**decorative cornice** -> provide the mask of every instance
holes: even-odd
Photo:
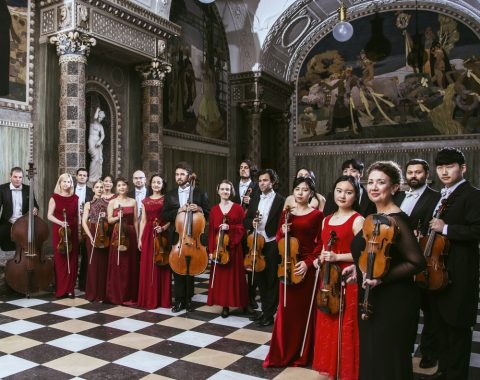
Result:
[[[33,124],[31,123],[14,121],[10,120],[4,120],[0,119],[0,126],[4,127],[8,127],[24,129],[28,129],[33,128]]]
[[[71,57],[64,58],[64,61],[74,61],[85,62],[85,58],[89,55],[91,47],[96,45],[96,39],[86,34],[81,34],[77,32],[68,32],[68,34],[62,33],[58,33],[57,35],[53,36],[49,40],[51,44],[55,44],[57,53],[61,57],[67,55]],[[73,57],[75,56],[82,57],[77,59]]]

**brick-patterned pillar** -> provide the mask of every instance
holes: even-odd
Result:
[[[138,66],[137,69],[143,77],[141,85],[143,94],[142,115],[143,139],[143,155],[142,153],[143,162],[142,167],[149,179],[153,173],[160,173],[163,175],[164,164],[163,153],[163,86],[165,74],[171,71],[171,66],[165,61],[154,59],[150,64]]]
[[[96,41],[87,35],[76,32],[69,32],[68,34],[60,33],[55,36],[50,38],[50,42],[56,45],[57,53],[59,55],[60,73],[60,100],[59,104],[60,110],[59,133],[60,134],[58,151],[59,153],[59,174],[66,173],[74,174],[79,167],[85,167],[86,163],[86,147],[87,143],[86,139],[85,104],[85,67],[90,49],[90,47],[95,45]]]
[[[242,103],[241,106],[245,113],[246,118],[247,122],[247,156],[254,162],[261,167],[261,112],[266,108],[266,104],[259,101],[251,101],[253,102]]]
[[[281,194],[290,194],[291,184],[289,184],[289,142],[289,130],[290,112],[276,113],[273,118],[275,125],[277,126],[276,141],[272,141],[277,147],[277,155],[276,166],[277,172],[280,178],[280,183],[279,190]]]

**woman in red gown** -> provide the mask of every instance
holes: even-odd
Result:
[[[137,208],[135,199],[127,197],[128,187],[128,181],[124,178],[117,178],[116,185],[117,197],[110,201],[107,210],[108,222],[115,225],[111,238],[108,263],[106,290],[106,300],[111,303],[116,304],[122,304],[130,306],[135,304],[137,300],[138,290],[138,265],[137,238],[138,234],[137,227]],[[127,250],[122,250],[114,244],[118,239],[118,230],[121,218],[121,224],[127,228],[126,236],[129,243],[121,248]],[[121,205],[121,211],[118,209]]]
[[[337,210],[323,220],[322,239],[324,246],[320,258],[315,261],[313,265],[317,266],[319,260],[322,264],[327,261],[334,263],[342,270],[354,261],[350,249],[350,245],[354,237],[363,227],[364,218],[357,212],[360,188],[358,183],[353,176],[341,176],[335,183],[333,189],[334,198]],[[357,284],[348,284],[345,289],[343,320],[341,335],[342,339],[340,359],[339,380],[357,380],[359,364],[359,342],[357,320]],[[332,315],[321,310],[317,312],[315,331],[315,338],[313,368],[332,380],[337,378],[337,363],[339,314]],[[331,251],[327,251],[327,243],[330,237],[331,231],[335,232],[336,239],[332,247]]]
[[[75,296],[74,291],[77,276],[78,264],[78,196],[74,194],[74,189],[73,180],[70,174],[64,173],[58,179],[54,192],[49,201],[47,217],[53,224],[52,233],[52,241],[54,252],[54,257],[55,279],[56,284],[55,291],[55,297],[61,297],[68,296],[72,298]],[[68,237],[71,242],[71,247],[64,253],[60,253],[58,249],[58,244],[60,240],[60,230],[64,230],[68,226],[71,232]],[[65,222],[64,210],[66,217]]]
[[[315,307],[308,322],[308,317],[312,295],[314,293],[315,273],[313,262],[322,249],[321,234],[321,226],[324,213],[311,207],[309,201],[315,192],[313,181],[309,178],[300,177],[294,180],[294,194],[296,205],[291,214],[288,228],[285,224],[285,211],[283,212],[277,234],[277,242],[283,237],[286,227],[290,231],[289,235],[298,239],[300,245],[299,250],[298,261],[294,270],[296,274],[304,277],[303,281],[296,285],[287,285],[286,294],[286,305],[284,305],[284,283],[280,282],[279,296],[280,300],[273,329],[269,352],[263,364],[264,367],[304,366],[312,364],[313,348],[313,330],[315,318]],[[302,353],[302,345],[306,333],[305,345]]]
[[[164,203],[164,197],[166,185],[163,179],[160,175],[152,175],[150,182],[150,186],[153,194],[142,201],[142,207],[140,229],[140,238],[138,248],[141,252],[140,263],[139,285],[138,298],[138,306],[148,309],[154,309],[160,307],[167,308],[171,308],[171,273],[169,265],[159,266],[154,261],[154,234],[162,234],[166,239],[168,228],[170,224],[163,221],[161,215]],[[159,225],[154,228],[154,221]]]
[[[210,272],[209,289],[207,303],[209,305],[219,305],[223,307],[221,315],[225,319],[229,314],[229,307],[233,307],[246,308],[249,302],[247,289],[246,274],[243,264],[243,252],[241,242],[245,232],[243,224],[245,213],[241,206],[231,201],[230,198],[234,196],[234,188],[232,183],[227,180],[223,180],[217,187],[217,191],[220,198],[220,203],[211,208],[209,219],[208,247],[212,261]],[[229,245],[230,261],[226,264],[215,264],[216,256],[217,236],[221,228],[229,238]],[[226,221],[222,222],[225,215]]]
[[[108,224],[106,214],[109,201],[103,197],[104,188],[104,184],[102,180],[97,180],[93,186],[94,196],[93,200],[85,204],[82,222],[83,228],[87,236],[86,245],[88,262],[85,294],[85,298],[90,301],[104,302],[105,297],[109,244],[102,248],[94,247],[94,239],[104,235],[104,242],[108,243],[109,237]],[[106,223],[107,228],[104,228]]]

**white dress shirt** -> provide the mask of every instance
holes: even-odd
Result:
[[[463,179],[450,187],[444,187],[441,191],[441,197],[436,206],[434,210],[434,215],[435,215],[442,202],[444,199],[448,199],[451,194],[455,191],[455,189],[466,181],[467,180]],[[447,236],[448,230],[448,226],[446,223],[443,228],[442,234]]]
[[[275,240],[276,236],[268,237],[266,233],[265,228],[268,218],[275,196],[275,191],[272,191],[267,194],[260,194],[260,201],[258,205],[258,210],[261,216],[260,221],[258,224],[257,231],[260,234],[265,238],[265,242],[270,242]]]
[[[242,198],[245,194],[252,181],[251,180],[251,179],[246,182],[239,181],[239,196],[241,200]]]
[[[145,186],[141,189],[139,189],[135,188],[135,198],[137,205],[137,212],[139,222],[141,220],[141,216],[142,204],[143,199],[145,199],[146,195],[146,188]]]
[[[413,190],[407,191],[405,193],[405,197],[400,207],[402,211],[403,211],[408,215],[410,216],[416,204],[423,193],[427,187],[427,183],[421,187]]]
[[[80,185],[78,183],[75,189],[75,193],[78,197],[79,198],[78,202],[80,208],[81,206],[81,205],[85,203],[86,197],[86,185]]]
[[[187,186],[184,188],[179,187],[178,190],[179,201],[180,207],[182,207],[187,203],[190,189],[190,186]]]
[[[19,188],[14,187],[12,183],[10,183],[10,188],[12,195],[13,209],[11,217],[8,221],[13,224],[14,222],[22,216],[22,205],[23,207],[22,201],[23,203],[22,196],[22,184]]]

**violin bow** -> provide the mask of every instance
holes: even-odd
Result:
[[[346,289],[346,285],[344,285],[343,278],[341,282],[340,301],[339,320],[338,325],[337,348],[337,364],[336,379],[340,379],[341,356],[342,336],[343,323],[344,305],[344,300]]]
[[[156,252],[155,251],[155,243],[156,235],[155,226],[155,222],[154,220],[153,229],[153,234],[152,232],[153,238],[153,244],[152,261],[151,280],[151,286],[153,286],[154,271],[155,261]]]
[[[89,261],[89,265],[91,264],[93,256],[95,245],[95,243],[99,226],[100,216],[100,212],[99,214],[96,225],[94,238],[93,240],[91,253]]]
[[[68,274],[71,274],[70,263],[70,258],[68,246],[68,230],[67,223],[66,210],[64,207],[63,212],[64,220],[65,240],[66,248],[67,264],[67,268]]]
[[[288,248],[289,248],[288,220],[290,215],[290,208],[288,207],[287,206],[285,218],[285,224],[284,222],[285,227],[284,242],[285,247],[284,248],[285,252],[284,269],[284,308],[286,308],[287,296],[287,270],[288,264],[287,264],[289,252]]]
[[[253,260],[252,279],[251,283],[252,287],[254,283],[254,277],[256,261],[257,243],[257,239],[258,235],[257,231],[259,220],[259,219],[261,216],[261,215],[257,209],[257,213],[255,219],[254,217],[256,227],[254,229],[254,236],[253,255]]]
[[[120,204],[118,205],[119,215],[119,221],[118,236],[117,255],[117,266],[119,266],[120,253],[121,237],[122,219],[122,209]]]
[[[216,267],[218,259],[218,255],[221,237],[221,227],[219,230],[216,247],[215,254],[214,266],[213,270],[211,286],[211,289],[213,289],[215,277]],[[225,223],[226,215],[224,215],[222,222],[222,224]]]

